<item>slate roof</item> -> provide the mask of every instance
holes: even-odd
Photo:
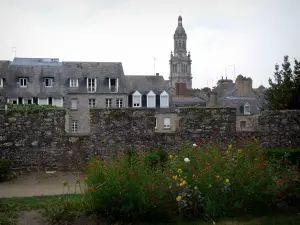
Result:
[[[201,99],[198,97],[175,97],[175,96],[171,99],[173,99],[173,103],[174,103],[176,107],[193,106],[205,106],[206,104],[205,100]]]
[[[169,95],[169,108],[162,108],[156,107],[156,112],[163,113],[169,113],[174,112],[174,108],[173,99],[169,89],[168,85],[165,81],[163,76],[157,75],[126,75],[126,81],[129,91],[129,95],[132,95],[135,91],[139,91],[142,95],[146,95],[151,91],[153,91],[156,95],[160,95],[163,91],[166,91]],[[146,99],[143,100],[146,101]],[[143,103],[146,104],[146,102]]]
[[[151,89],[155,94],[159,95],[164,91],[165,91],[169,93],[169,88],[165,81],[163,76],[152,75],[126,75],[126,78],[129,90],[129,94],[133,94],[136,90],[140,92],[142,95],[147,94],[148,94]]]
[[[128,89],[124,75],[122,64],[119,62],[59,62],[59,59],[55,58],[15,58],[12,62],[6,61],[0,61],[0,77],[5,78],[5,87],[3,93],[6,97],[22,97],[23,95],[37,97],[61,97],[71,93],[82,94],[87,94],[87,88],[86,86],[87,78],[97,78],[97,86],[95,94],[114,94],[110,92],[108,83],[110,78],[119,78],[118,84],[119,88],[118,94],[127,93]],[[18,84],[18,79],[24,77],[29,78],[28,87],[26,88],[21,88]],[[53,78],[54,82],[53,87],[45,87],[43,84],[44,79],[49,77]],[[72,78],[78,79],[79,87],[70,87],[69,85]]]
[[[224,96],[226,97],[218,98],[217,103],[217,105],[220,107],[229,107],[236,108],[237,110],[237,115],[244,115],[244,114],[240,109],[240,107],[245,105],[247,102],[250,106],[250,111],[252,116],[253,115],[259,114],[261,106],[257,98],[251,97],[242,97],[228,96]]]

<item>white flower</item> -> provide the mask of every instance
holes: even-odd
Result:
[[[189,158],[184,158],[184,162],[189,163],[190,162]]]
[[[198,145],[194,143],[193,146],[194,147],[196,147]]]

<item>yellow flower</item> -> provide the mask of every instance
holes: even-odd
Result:
[[[169,189],[172,189],[172,186],[170,184]]]
[[[232,144],[231,143],[228,147],[230,150],[232,148]]]
[[[181,187],[185,185],[187,183],[184,179],[180,184]]]
[[[217,179],[219,179],[221,177],[217,175],[216,178]]]
[[[183,198],[181,196],[177,196],[176,200],[179,201]]]
[[[182,173],[182,169],[179,168],[177,171],[179,174]]]
[[[229,183],[230,180],[228,178],[224,180],[226,181],[224,182]]]
[[[171,160],[173,158],[172,154],[170,154],[169,157]]]
[[[210,185],[209,183],[209,187],[212,187],[211,183]]]
[[[177,180],[178,176],[177,178],[177,175],[173,175],[175,176],[171,177],[175,180]]]
[[[242,150],[240,149],[239,148],[238,153],[242,153]]]
[[[196,186],[193,188],[196,190],[198,190],[198,187]]]

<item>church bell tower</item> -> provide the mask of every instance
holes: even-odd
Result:
[[[192,84],[191,65],[192,61],[191,59],[190,52],[187,53],[187,36],[182,24],[182,18],[180,15],[178,18],[178,25],[175,32],[174,37],[174,52],[171,52],[169,63],[170,63],[170,74],[169,78],[170,86],[174,89],[175,89],[180,86],[186,86],[186,89],[192,89]]]

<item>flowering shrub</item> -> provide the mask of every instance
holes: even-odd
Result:
[[[244,213],[256,210],[265,211],[273,207],[280,201],[290,199],[299,199],[300,191],[299,186],[288,173],[298,169],[286,163],[284,158],[265,156],[257,143],[253,141],[241,146],[230,145],[222,149],[217,146],[208,146],[196,144],[183,146],[182,150],[176,155],[171,154],[167,156],[165,152],[160,151],[144,155],[133,149],[113,161],[103,161],[96,158],[91,161],[86,173],[85,182],[87,186],[86,195],[91,211],[103,214],[110,220],[133,221],[145,218],[153,218],[160,221],[164,219],[173,218],[178,212],[181,217],[191,218],[200,216],[211,217],[218,217],[234,213]]]
[[[221,150],[216,147],[199,146],[195,145],[185,146],[176,159],[172,156],[173,159],[172,164],[173,167],[172,176],[176,189],[179,209],[183,215],[196,216],[200,213],[211,216],[221,216],[233,212],[239,211],[243,212],[255,209],[263,209],[264,210],[273,205],[278,201],[287,197],[287,192],[296,192],[291,176],[286,175],[292,168],[288,165],[282,165],[278,159],[264,157],[261,150],[255,142],[249,142],[248,144],[240,148],[230,145],[226,149]]]
[[[129,162],[127,156],[121,156],[113,161],[108,161],[92,160],[88,168],[86,179],[87,188],[86,193],[87,199],[92,211],[103,214],[110,220],[134,221],[136,219],[140,219],[144,217],[151,217],[157,219],[162,220],[161,216],[168,217],[168,213],[163,210],[171,208],[165,206],[176,199],[170,199],[170,192],[167,173],[166,173],[161,170],[154,170],[145,164],[145,159],[143,155],[139,153],[135,154],[132,154]],[[170,204],[175,206],[177,204]]]

